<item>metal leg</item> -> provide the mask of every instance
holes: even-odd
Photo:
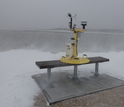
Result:
[[[76,78],[77,76],[77,65],[74,65],[74,73],[73,77]]]
[[[80,82],[80,81],[77,75],[77,65],[74,65],[74,71],[73,78],[74,78],[76,82]]]
[[[95,63],[95,74],[93,75],[98,76],[100,76],[99,72],[98,74],[99,70],[99,63]]]
[[[53,88],[54,87],[52,83],[51,82],[51,68],[47,68],[47,74],[48,86],[49,88]]]

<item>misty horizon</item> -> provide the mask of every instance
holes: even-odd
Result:
[[[68,25],[69,19],[67,16],[68,13],[71,13],[73,15],[77,14],[76,18],[73,23],[76,23],[79,28],[81,27],[80,24],[81,21],[87,21],[88,24],[86,28],[89,29],[124,29],[124,13],[123,15],[124,5],[123,7],[124,1],[122,0],[118,0],[120,1],[114,0],[93,0],[95,1],[90,0],[86,1],[87,0],[77,0],[79,1],[65,0],[60,1],[58,0],[53,0],[49,1],[45,0],[23,0],[19,1],[15,0],[0,0],[0,30],[31,30],[44,29],[63,28],[68,28]]]

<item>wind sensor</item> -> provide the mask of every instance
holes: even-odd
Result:
[[[88,55],[83,54],[82,57],[78,57],[78,53],[77,49],[78,43],[79,33],[86,31],[85,30],[85,26],[87,26],[87,22],[85,21],[81,21],[81,23],[82,29],[76,29],[76,25],[75,23],[72,27],[72,22],[73,18],[71,14],[72,13],[68,13],[69,18],[70,16],[69,28],[70,26],[70,31],[73,31],[74,33],[74,37],[70,39],[74,41],[73,43],[66,44],[66,56],[61,56],[63,57],[59,60],[62,62],[72,64],[81,64],[88,63],[90,61],[87,56]]]

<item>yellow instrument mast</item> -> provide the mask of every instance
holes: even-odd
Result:
[[[70,13],[68,13],[69,18],[70,16],[69,28],[70,26],[70,31],[74,31],[74,38],[70,38],[75,41],[75,42],[70,45],[73,47],[73,50],[71,58],[70,56],[63,57],[59,60],[65,63],[75,64],[79,64],[88,63],[89,61],[89,60],[85,54],[86,57],[82,56],[83,57],[78,57],[77,44],[78,46],[78,36],[80,32],[84,32],[85,31],[85,27],[87,24],[87,22],[86,21],[82,21],[81,24],[83,28],[81,29],[76,29],[76,25],[75,23],[72,29],[72,17]],[[70,51],[71,53],[71,50]]]

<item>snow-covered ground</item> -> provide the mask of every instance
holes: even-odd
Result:
[[[57,59],[59,59],[66,53],[62,52],[55,54],[53,54],[49,52],[44,52],[36,50],[27,50],[22,49],[18,50],[12,50],[0,53],[0,107],[32,107],[34,102],[33,98],[41,91],[35,82],[31,77],[33,75],[46,72],[46,69],[41,70],[37,68],[36,64],[35,66],[35,61],[39,61]],[[95,56],[102,56],[110,59],[110,61],[109,62],[101,63],[100,66],[100,73],[105,73],[121,79],[124,79],[124,53],[122,50],[122,52],[118,52],[98,53],[84,53],[86,54],[90,57]],[[90,65],[84,65],[79,67],[79,70],[85,72],[83,73],[92,72],[94,69],[94,65],[92,64]],[[60,71],[73,70],[73,68],[71,67],[65,67],[61,68],[56,68],[51,71]],[[83,53],[80,53],[79,56],[82,56]]]

